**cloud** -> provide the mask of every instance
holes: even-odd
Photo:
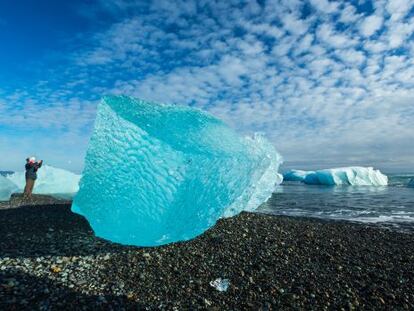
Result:
[[[356,9],[353,5],[345,4],[343,10],[342,8],[339,20],[339,21],[343,23],[354,23],[358,21],[361,17],[361,14],[357,14],[357,10]]]
[[[332,25],[328,24],[322,24],[318,27],[317,34],[317,38],[323,43],[329,47],[339,49],[343,48],[347,48],[355,45],[357,42],[356,40],[349,36],[345,33],[339,33],[333,29]]]
[[[354,67],[359,65],[359,66],[363,64],[366,58],[363,52],[362,51],[358,51],[354,49],[350,49],[346,50],[337,50],[336,54],[342,61],[346,65]]]
[[[382,26],[383,18],[380,16],[375,15],[371,15],[371,16],[365,18],[362,22],[360,27],[360,31],[363,36],[367,37],[371,36],[377,32],[381,27]]]
[[[386,8],[389,14],[391,15],[390,20],[393,21],[397,21],[403,18],[410,11],[413,6],[413,5],[412,1],[408,0],[389,0],[387,4]]]
[[[388,29],[388,34],[387,32],[389,46],[391,49],[395,49],[400,47],[401,46],[406,43],[406,41],[412,34],[414,30],[414,19],[411,19],[409,22],[405,23],[401,23],[399,22],[395,23],[391,23]]]
[[[284,26],[285,29],[289,32],[296,35],[301,35],[307,32],[309,26],[306,21],[303,20],[299,18],[294,14],[288,14],[282,17],[282,18]]]
[[[324,0],[310,0],[311,3],[317,10],[326,14],[331,14],[335,13],[338,9],[339,8],[339,4],[338,3],[334,1]]]

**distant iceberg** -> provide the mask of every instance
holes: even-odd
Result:
[[[413,187],[414,189],[414,178],[413,178],[409,181],[408,186],[409,187]]]
[[[314,185],[315,184],[326,184],[321,180],[319,179],[319,175],[318,172],[320,171],[314,172],[316,171],[310,171],[305,177],[303,181],[306,184]],[[327,185],[337,185],[342,183],[335,184],[327,183]]]
[[[305,177],[310,173],[312,172],[308,171],[298,170],[293,169],[284,174],[283,175],[283,181],[304,181]]]
[[[5,177],[1,175],[0,176],[0,201],[5,201],[9,200],[12,193],[16,192],[20,191],[19,190],[18,186]]]
[[[340,168],[326,169],[314,171],[291,170],[283,175],[285,181],[301,181],[306,184],[315,185],[351,185],[360,186],[364,185],[375,186],[384,186],[388,184],[388,177],[380,172],[379,170],[375,170],[371,167],[344,167]]]
[[[37,172],[38,177],[34,185],[33,193],[38,194],[46,194],[61,198],[61,197],[68,198],[73,197],[79,189],[79,181],[81,176],[60,168],[56,168],[48,165],[43,165]],[[6,176],[7,179],[17,186],[18,190],[22,192],[25,186],[25,172],[16,172]]]
[[[154,246],[193,238],[214,225],[219,218],[237,214],[243,210],[253,210],[270,197],[275,188],[275,184],[283,178],[278,173],[281,157],[267,140],[259,134],[249,138],[240,136],[218,119],[200,110],[184,106],[159,104],[122,96],[118,97],[107,97],[99,104],[93,134],[90,140],[79,190],[73,201],[72,211],[80,214],[87,218],[97,236],[124,244],[143,246]]]

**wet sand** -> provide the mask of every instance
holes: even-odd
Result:
[[[127,247],[96,238],[86,220],[81,216],[71,213],[69,204],[35,205],[0,209],[0,310],[41,309],[45,310],[102,309],[192,310],[197,309],[222,310],[278,310],[282,309],[317,310],[375,310],[414,309],[414,233],[398,232],[382,228],[344,222],[332,222],[313,219],[281,217],[252,213],[243,213],[233,218],[220,220],[215,227],[193,240],[155,248]],[[231,282],[227,291],[219,292],[208,283],[218,278],[226,278]]]

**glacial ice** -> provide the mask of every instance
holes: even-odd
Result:
[[[305,177],[310,173],[309,171],[297,170],[293,169],[284,174],[283,175],[283,181],[304,181]]]
[[[243,210],[252,210],[269,198],[274,189],[277,180],[281,178],[277,173],[281,158],[272,145],[260,135],[249,138],[241,137],[219,120],[204,112],[190,107],[152,103],[127,97],[105,97],[99,105],[94,129],[87,152],[79,190],[72,205],[72,211],[87,218],[97,236],[127,245],[154,246],[193,238],[211,227],[220,218],[234,215]]]
[[[284,178],[282,174],[278,173],[276,175],[275,182],[277,185],[281,184],[283,182]]]
[[[1,175],[0,176],[0,201],[6,201],[10,199],[11,194],[18,191],[19,190],[17,186],[15,184],[5,177]]]
[[[310,171],[292,170],[284,174],[284,180],[289,181],[301,181],[306,184],[317,185],[356,185],[360,186],[364,185],[377,186],[383,186],[388,184],[388,177],[380,172],[379,170],[375,170],[371,167],[342,167],[340,168],[326,169],[314,171]]]
[[[54,196],[60,198],[62,197],[67,198],[73,197],[79,188],[79,181],[81,176],[60,168],[56,168],[48,165],[43,165],[37,172],[38,177],[36,181],[34,186],[33,193],[38,194],[46,194]],[[7,176],[7,179],[14,183],[18,187],[19,191],[23,191],[25,186],[25,172],[16,172],[12,174]]]
[[[317,172],[313,171],[310,171],[305,177],[303,181],[306,184],[314,185],[317,184],[323,184],[319,179],[319,175],[317,170]],[[327,185],[331,185],[333,184],[329,184]]]

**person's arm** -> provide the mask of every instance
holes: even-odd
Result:
[[[37,161],[39,162],[36,162],[33,164],[36,172],[42,165],[42,161]]]

